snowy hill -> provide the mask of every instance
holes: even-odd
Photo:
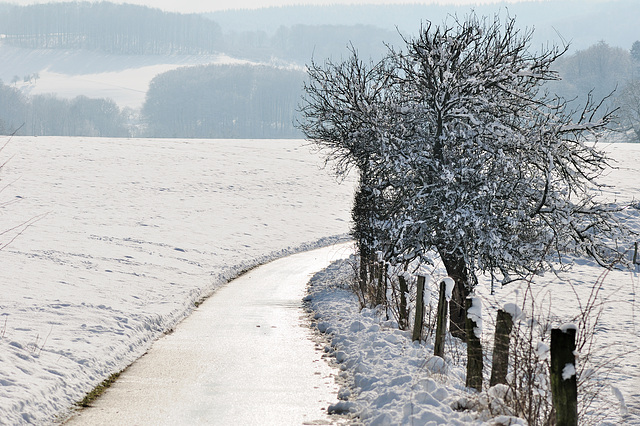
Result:
[[[92,98],[112,98],[120,107],[141,108],[150,82],[158,74],[180,67],[197,65],[247,63],[248,61],[237,60],[225,55],[115,55],[83,50],[23,49],[0,44],[0,63],[12,65],[0,68],[0,80],[7,84],[18,78],[17,86],[26,93],[34,95],[52,93],[64,98],[72,98],[82,95]],[[29,82],[24,82],[24,76],[39,75]]]

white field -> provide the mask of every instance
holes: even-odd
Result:
[[[15,137],[0,154],[2,161],[8,160],[0,172],[2,229],[16,229],[1,236],[2,243],[18,237],[0,253],[0,282],[3,287],[0,314],[0,420],[10,424],[46,421],[64,412],[88,390],[144,353],[154,339],[173,327],[191,311],[194,303],[241,269],[286,253],[307,242],[316,247],[323,237],[348,232],[353,180],[339,186],[328,171],[319,169],[322,160],[299,140],[174,140],[38,137]],[[638,344],[640,332],[636,295],[637,275],[626,272],[609,273],[602,295],[610,297],[599,334],[599,345],[609,346],[611,354],[618,354],[614,383],[623,391],[633,419],[638,419]],[[625,199],[638,198],[637,178],[640,174],[640,145],[620,144],[609,147],[620,168],[606,179],[615,186],[607,195]],[[566,317],[574,299],[572,287],[545,276],[555,314]],[[603,270],[588,264],[580,264],[569,276],[580,293],[588,292]],[[508,298],[513,288],[506,288],[497,303]],[[402,365],[402,357],[380,366]],[[26,229],[19,225],[40,218]],[[388,373],[373,369],[375,377]]]
[[[1,201],[9,204],[0,209],[2,229],[18,228],[0,237],[3,245],[23,230],[12,244],[0,251],[0,286],[0,424],[40,423],[61,414],[90,389],[143,354],[153,341],[192,311],[193,304],[239,270],[294,250],[299,246],[348,231],[353,182],[339,185],[327,170],[320,169],[321,159],[299,140],[154,140],[41,137],[14,137],[0,154],[2,161],[9,160],[0,171]],[[34,218],[41,218],[25,230],[19,225]]]

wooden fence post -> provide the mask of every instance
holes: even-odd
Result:
[[[492,368],[490,380],[490,386],[507,383],[506,376],[507,376],[509,355],[510,337],[513,325],[513,319],[511,315],[503,310],[498,310],[497,314],[494,341],[494,349],[492,359]]]
[[[434,347],[434,355],[444,358],[444,340],[446,332],[446,323],[448,303],[446,299],[446,284],[443,280],[440,284],[439,297],[437,312],[437,322]]]
[[[465,301],[466,322],[465,322],[467,345],[467,369],[466,386],[475,389],[480,392],[482,390],[483,374],[483,358],[482,347],[480,339],[475,333],[474,329],[478,327],[475,321],[469,317],[469,311],[473,305],[473,298],[469,297]]]
[[[424,322],[424,294],[425,276],[418,276],[417,284],[416,307],[414,326],[412,338],[413,341],[417,341],[421,340],[423,324]]]
[[[575,352],[575,343],[576,329],[572,327],[565,327],[562,329],[552,329],[551,334],[551,344],[550,353],[551,357],[550,374],[553,406],[556,414],[556,426],[577,426],[578,422],[577,405],[577,383],[574,350]]]
[[[400,329],[404,330],[408,329],[409,325],[409,320],[407,308],[407,304],[406,295],[408,292],[408,285],[404,275],[400,274],[398,278],[399,282],[400,292],[399,320]]]

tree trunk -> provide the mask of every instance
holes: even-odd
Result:
[[[450,325],[449,329],[453,337],[457,337],[466,341],[466,310],[465,306],[466,300],[471,291],[471,275],[464,260],[463,256],[457,253],[447,253],[443,250],[439,250],[441,258],[449,276],[454,279],[455,283],[451,300],[449,304]]]
[[[447,306],[445,293],[446,291],[446,284],[444,281],[440,283],[439,299],[437,311],[437,322],[435,338],[434,349],[434,355],[444,358],[444,340],[446,329]]]
[[[510,336],[513,325],[513,318],[510,314],[502,310],[498,310],[496,322],[496,328],[494,340],[494,348],[492,360],[492,368],[490,380],[490,386],[507,383],[506,379],[508,368]]]

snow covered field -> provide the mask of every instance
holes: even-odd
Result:
[[[46,423],[65,411],[94,386],[144,353],[151,343],[188,314],[198,300],[240,270],[300,248],[321,245],[321,238],[348,232],[353,181],[339,186],[327,171],[318,169],[322,160],[299,141],[239,140],[156,140],[38,137],[15,137],[0,154],[0,164],[9,159],[0,172],[1,229],[16,229],[1,236],[2,245],[22,230],[20,224],[39,218],[0,253],[2,296],[0,300],[0,424]],[[473,421],[467,414],[452,411],[449,404],[465,392],[460,385],[462,369],[453,365],[445,375],[434,364],[425,364],[432,349],[413,345],[407,334],[374,317],[370,311],[359,313],[344,292],[325,308],[317,307],[325,332],[333,326],[335,343],[345,345],[335,353],[358,381],[361,394],[354,404],[368,420],[384,422],[413,418],[418,425],[429,421],[464,424]],[[629,413],[624,424],[640,424],[639,363],[640,322],[637,301],[638,276],[629,273],[617,272],[607,275],[603,294],[611,295],[602,325],[600,345],[610,346],[610,354],[618,354],[615,384],[623,391]],[[620,199],[640,198],[637,179],[640,174],[640,145],[619,144],[609,147],[621,167],[607,178],[616,187],[609,192]],[[579,290],[588,290],[602,270],[585,263],[569,275]],[[549,284],[557,314],[576,298],[568,285]],[[498,293],[500,300],[510,295]]]
[[[246,140],[158,140],[15,137],[0,154],[1,162],[9,160],[0,172],[0,201],[9,204],[0,209],[2,229],[19,228],[0,237],[3,244],[15,236],[23,222],[41,217],[0,254],[2,296],[0,300],[0,424],[43,423],[64,411],[101,381],[142,355],[152,342],[188,314],[197,301],[240,270],[293,250],[308,242],[311,246],[324,237],[347,233],[353,184],[338,185],[326,170],[320,170],[321,159],[304,146],[302,141]]]

